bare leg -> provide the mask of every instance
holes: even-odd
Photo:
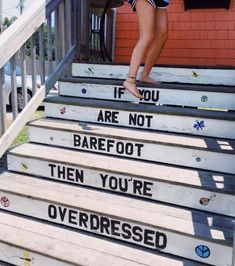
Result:
[[[135,81],[136,75],[144,57],[146,51],[148,47],[152,42],[154,38],[155,34],[155,8],[146,0],[138,0],[136,4],[136,9],[138,18],[140,33],[140,37],[134,49],[131,59],[129,73],[129,77],[123,84],[124,87],[131,93],[135,96],[139,98],[143,98],[140,94],[136,86]]]
[[[168,37],[168,19],[167,10],[165,9],[156,9],[156,21],[155,23],[156,27],[154,40],[152,42],[146,58],[145,66],[143,71],[141,80],[142,82],[146,82],[154,84],[158,84],[161,82],[153,80],[149,76],[150,72],[152,68],[160,54],[162,50],[163,49]]]

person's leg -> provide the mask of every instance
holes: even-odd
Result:
[[[148,47],[152,42],[154,38],[155,34],[155,8],[146,0],[138,0],[136,4],[136,9],[138,20],[139,25],[140,35],[139,39],[133,51],[133,53],[131,59],[129,73],[127,80],[123,83],[123,86],[130,92],[134,95],[139,98],[143,98],[140,94],[136,86],[135,81],[136,75],[144,57],[146,51]]]
[[[168,36],[168,20],[167,9],[165,9],[157,8],[155,12],[156,12],[156,21],[155,23],[156,27],[155,32],[155,36],[153,42],[152,42],[146,58],[146,60],[144,68],[142,75],[141,81],[156,84],[160,83],[159,82],[154,80],[149,77],[150,72],[152,68],[160,54],[167,40]]]

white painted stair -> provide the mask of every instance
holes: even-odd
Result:
[[[60,96],[50,96],[45,101],[46,117],[29,123],[30,142],[10,150],[8,156],[8,171],[0,175],[0,260],[19,265],[30,262],[34,265],[85,265],[96,266],[125,265],[184,266],[201,265],[232,266],[235,207],[235,96],[235,79],[233,70],[212,70],[175,68],[153,68],[153,77],[164,82],[159,86],[151,87],[145,84],[137,84],[145,98],[139,102],[123,90],[121,79],[125,78],[128,66],[85,64],[73,64],[72,69],[73,78],[61,79],[60,84]]]
[[[154,162],[160,162],[170,164],[192,167],[202,169],[218,171],[233,174],[235,174],[235,149],[235,141],[211,138],[196,137],[172,134],[134,130],[123,128],[118,128],[107,126],[71,121],[59,120],[47,118],[43,118],[29,123],[30,142],[59,146],[83,151],[87,151],[118,156],[125,158],[129,158]],[[223,164],[215,164],[215,161],[220,161],[224,159]]]
[[[47,116],[55,118],[66,119],[80,121],[110,125],[121,126],[132,128],[138,128],[143,129],[182,133],[205,136],[235,139],[235,112],[225,112],[191,109],[193,108],[168,107],[164,107],[152,105],[135,104],[110,101],[106,101],[58,96],[47,97],[45,101],[45,107]]]
[[[159,251],[172,254],[201,262],[206,262],[213,265],[229,265],[232,259],[233,237],[233,223],[232,218],[195,211],[188,210],[174,206],[169,206],[142,201],[86,189],[69,187],[59,184],[52,183],[38,179],[34,179],[33,182],[31,177],[18,174],[6,173],[1,175],[0,184],[0,198],[4,197],[8,199],[9,203],[7,207],[0,206],[1,209],[6,209],[11,212],[21,214],[87,232],[91,232],[95,234],[149,248],[155,251]],[[207,259],[201,258],[195,253],[195,249],[202,249],[202,246],[206,247],[206,252],[212,254]]]
[[[115,80],[91,78],[78,78],[75,77],[71,78],[62,78],[59,83],[60,93],[61,96],[66,96],[104,100],[131,102],[134,100],[140,103],[151,104],[164,105],[185,106],[190,107],[211,108],[229,110],[235,110],[235,86],[218,86],[180,84],[176,83],[172,84],[168,83],[163,83],[159,85],[151,85],[137,82],[140,92],[144,97],[144,99],[134,99],[132,95],[125,91],[122,85],[123,81],[121,80]]]
[[[121,243],[116,243],[103,239],[61,228],[51,225],[5,213],[0,213],[0,260],[8,261],[12,265],[27,266],[25,265],[46,266],[65,266],[69,265],[100,266],[106,265],[121,266],[139,266],[143,265],[154,266],[158,265],[165,266],[198,266],[202,264],[192,261],[158,253],[148,252],[140,248],[137,249],[129,245]],[[6,266],[6,264],[0,262],[0,266]]]
[[[154,164],[146,162],[142,162],[120,158],[114,158],[109,156],[80,152],[54,147],[36,144],[24,144],[10,151],[8,155],[8,168],[9,170],[49,179],[49,180],[62,182],[66,184],[96,188],[115,193],[120,193],[138,198],[164,202],[201,210],[230,216],[234,216],[235,197],[234,193],[235,189],[235,176],[216,172],[182,168],[168,165]]]

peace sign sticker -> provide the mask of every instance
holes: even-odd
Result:
[[[200,245],[196,247],[195,250],[196,254],[200,257],[205,259],[210,257],[210,250],[207,246],[203,245]]]

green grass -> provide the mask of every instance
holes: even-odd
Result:
[[[17,137],[12,144],[11,147],[14,147],[19,145],[25,143],[29,142],[29,139],[28,126],[25,126]],[[33,120],[41,118],[44,116],[44,111],[36,111],[33,116],[31,120],[30,118],[30,121]]]

